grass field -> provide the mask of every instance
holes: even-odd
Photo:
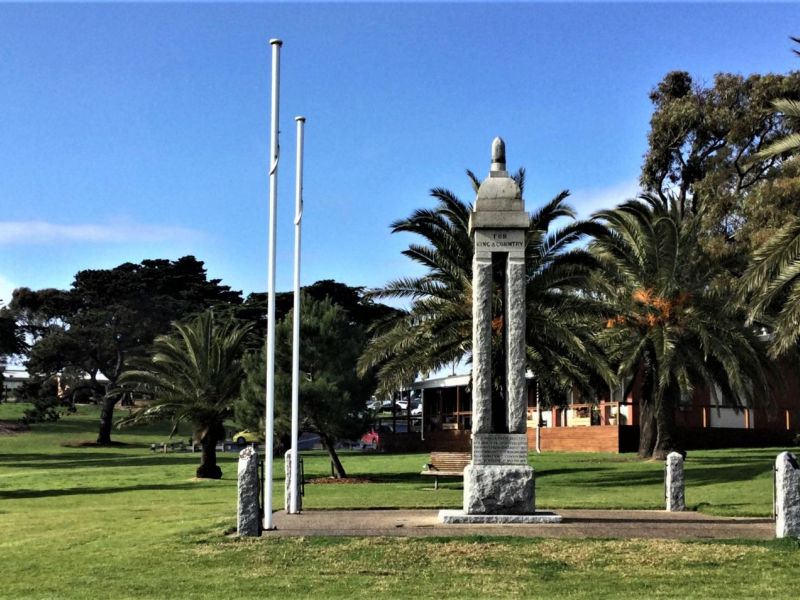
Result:
[[[235,524],[235,455],[222,455],[223,480],[193,481],[198,456],[190,453],[151,454],[148,444],[165,440],[165,426],[116,432],[115,439],[129,445],[109,448],[79,447],[75,443],[94,438],[98,410],[82,406],[79,412],[56,423],[36,425],[30,433],[0,437],[0,553],[3,577],[0,597],[75,598],[150,598],[349,597],[564,597],[587,598],[618,597],[796,597],[795,570],[800,553],[797,542],[714,542],[482,539],[286,539],[238,540],[225,535]],[[662,508],[662,466],[624,455],[578,454],[531,455],[537,474],[538,505],[544,508]],[[368,478],[372,483],[345,485],[306,485],[306,508],[455,507],[461,502],[461,483],[448,481],[438,492],[418,476],[426,455],[385,456],[355,453],[342,457],[350,475]],[[687,463],[687,502],[692,507],[714,514],[767,516],[771,508],[771,465],[780,449],[692,452]],[[322,477],[330,471],[326,457],[319,452],[305,455],[306,477]],[[0,404],[0,420],[19,417],[20,407]],[[281,506],[282,482],[276,482],[275,508]],[[274,473],[284,472],[278,460]]]

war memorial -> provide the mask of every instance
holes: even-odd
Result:
[[[492,161],[489,176],[480,186],[469,226],[474,243],[473,270],[473,357],[472,370],[473,392],[472,461],[464,470],[464,502],[462,511],[444,510],[439,514],[444,523],[518,522],[558,522],[561,518],[551,513],[535,513],[535,474],[527,459],[525,303],[525,238],[529,223],[520,188],[506,170],[505,143],[497,137],[492,144]],[[493,350],[492,324],[498,316],[502,323],[501,346]],[[501,315],[494,314],[498,303],[501,309]]]
[[[436,520],[447,534],[459,535],[452,526],[523,524],[554,526],[555,530],[514,531],[518,535],[558,535],[563,516],[554,512],[536,510],[535,473],[528,460],[526,405],[525,274],[525,253],[528,219],[520,187],[507,171],[505,144],[499,136],[492,142],[490,174],[479,187],[468,229],[474,244],[473,266],[472,348],[473,419],[471,437],[471,461],[463,470],[463,508],[439,510]],[[664,512],[642,515],[632,511],[566,511],[569,521],[587,521],[581,525],[567,524],[566,535],[642,535],[641,528],[645,522],[652,533],[663,537],[709,535],[715,527],[698,514],[686,515],[687,522],[677,525],[669,515],[686,512],[684,454],[670,452],[664,466]],[[362,511],[355,517],[347,510],[307,514],[289,509],[292,490],[299,499],[301,480],[293,481],[286,455],[285,511],[278,518],[277,535],[427,535],[432,522],[428,511]],[[774,537],[800,537],[800,467],[794,455],[784,451],[775,462]],[[248,537],[261,535],[257,466],[258,456],[252,447],[242,451],[239,465],[238,534]],[[767,530],[764,523],[754,527],[732,521],[721,526],[717,535],[763,536]],[[611,518],[619,523],[613,530],[604,521]],[[499,533],[496,528],[484,533]]]

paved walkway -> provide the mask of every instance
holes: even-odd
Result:
[[[621,510],[555,510],[564,518],[561,524],[445,525],[438,522],[438,510],[337,510],[333,511],[311,510],[298,515],[289,515],[282,511],[275,513],[273,521],[278,529],[266,535],[289,536],[395,536],[414,537],[488,535],[561,538],[630,538],[713,539],[773,539],[775,534],[774,521],[764,518],[733,518],[717,517],[694,512],[670,513],[663,511]]]

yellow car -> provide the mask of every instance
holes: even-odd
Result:
[[[231,438],[235,443],[239,445],[243,445],[251,443],[257,443],[262,441],[262,437],[260,432],[254,432],[246,429],[239,432],[231,436]]]

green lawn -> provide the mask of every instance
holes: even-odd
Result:
[[[473,539],[293,539],[239,540],[223,535],[235,525],[235,455],[222,455],[223,481],[194,481],[193,476],[198,456],[187,453],[151,454],[148,444],[165,440],[165,426],[117,432],[115,438],[129,446],[106,448],[62,446],[94,438],[98,409],[82,406],[78,413],[56,423],[36,425],[31,432],[0,438],[0,560],[4,570],[0,597],[114,597],[327,597],[513,597],[550,596],[582,598],[659,596],[666,597],[796,597],[793,575],[800,554],[797,543],[688,543],[660,541]],[[552,454],[530,457],[536,470],[539,507],[662,508],[662,464],[639,462],[629,455]],[[436,492],[418,474],[427,455],[386,456],[355,453],[342,457],[350,475],[371,479],[371,483],[347,485],[306,485],[306,508],[451,507],[460,505],[461,483],[449,482]],[[688,505],[713,514],[769,515],[771,498],[771,465],[780,449],[692,452],[687,463]],[[321,477],[329,473],[327,458],[319,452],[305,455],[306,477]],[[19,417],[19,406],[0,405],[0,419]],[[276,481],[275,507],[281,506],[282,482]],[[283,473],[282,462],[275,463],[275,474]]]

